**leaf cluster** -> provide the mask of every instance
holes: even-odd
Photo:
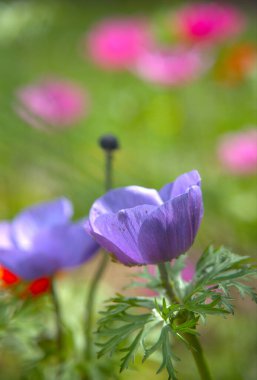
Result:
[[[120,371],[126,369],[135,359],[139,351],[142,351],[143,362],[156,353],[161,356],[161,364],[156,373],[160,373],[163,369],[167,370],[169,380],[177,380],[174,362],[179,359],[174,354],[172,342],[177,338],[191,348],[188,337],[192,335],[198,335],[197,328],[200,319],[205,320],[208,315],[226,315],[234,312],[233,299],[231,291],[234,287],[242,297],[249,296],[257,303],[257,296],[253,288],[246,283],[257,274],[257,268],[248,257],[243,257],[235,254],[223,247],[216,249],[209,247],[200,258],[196,266],[196,272],[191,282],[187,283],[182,279],[181,272],[185,264],[185,257],[179,258],[174,265],[165,264],[169,282],[173,289],[175,297],[172,301],[165,294],[164,284],[159,271],[155,276],[149,273],[147,269],[140,276],[145,281],[136,283],[136,286],[148,287],[155,290],[160,295],[155,298],[133,297],[125,297],[119,294],[108,301],[105,311],[100,312],[102,316],[99,321],[98,336],[99,357],[107,354],[111,355],[117,351],[122,353]]]
[[[184,299],[185,304],[190,305],[192,311],[198,313],[203,317],[207,314],[221,314],[234,313],[232,289],[239,291],[241,297],[249,296],[253,301],[257,303],[257,295],[253,287],[247,284],[251,279],[257,275],[257,267],[248,256],[241,256],[233,253],[225,247],[221,247],[215,250],[211,245],[203,254],[200,258],[196,266],[196,273],[192,282],[187,286]]]
[[[157,372],[159,373],[163,368],[167,368],[169,375],[169,379],[176,380],[175,371],[172,362],[173,353],[171,352],[170,337],[171,330],[169,325],[165,324],[159,312],[161,309],[155,300],[141,297],[125,297],[119,294],[114,298],[110,299],[106,309],[101,313],[102,317],[99,321],[99,326],[98,333],[99,337],[104,339],[104,342],[96,344],[100,347],[98,355],[100,357],[106,354],[112,355],[117,350],[123,353],[121,360],[120,372],[126,369],[130,364],[134,362],[136,354],[139,348],[143,349],[143,361],[149,358],[154,352],[160,348],[163,354],[163,360],[160,367]],[[157,342],[148,347],[146,341],[153,329],[160,324],[162,325]]]

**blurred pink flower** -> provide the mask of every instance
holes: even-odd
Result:
[[[200,76],[204,71],[208,65],[205,61],[202,55],[198,50],[186,49],[182,47],[179,47],[172,50],[146,50],[139,56],[134,68],[135,72],[143,79],[150,82],[166,86],[179,85],[189,82]]]
[[[192,262],[187,259],[184,267],[181,272],[181,277],[183,281],[187,282],[187,283],[192,281],[196,271],[195,266]],[[158,295],[158,293],[154,290],[147,288],[147,280],[140,277],[139,277],[135,280],[139,283],[143,283],[142,284],[146,283],[146,287],[144,288],[138,288],[137,290],[137,294],[143,295],[149,297],[154,297]],[[150,275],[155,277],[157,274],[157,267],[154,265],[147,265],[147,271],[148,271]],[[134,267],[134,271],[131,267],[130,269],[136,274],[142,274],[142,273],[144,269],[141,267]],[[171,262],[171,266],[175,263]]]
[[[213,2],[208,3],[204,3],[189,5],[181,9],[175,16],[175,24],[178,34],[184,39],[195,42],[215,42],[224,40],[240,32],[243,28],[245,20],[240,11],[233,7],[228,5],[224,5]]]
[[[191,262],[187,260],[186,265],[183,269],[182,268],[181,275],[182,279],[186,282],[191,282],[195,274],[195,265]]]
[[[136,267],[130,267],[130,272],[131,270],[133,274],[134,272],[134,276],[139,275],[138,277],[134,277],[136,278],[136,282],[140,283],[138,284],[142,283],[142,286],[138,286],[136,289],[136,294],[143,296],[150,297],[154,297],[158,295],[158,293],[154,290],[147,288],[147,279],[145,278],[140,277],[140,275],[142,275],[146,267],[148,272],[151,276],[156,276],[157,268],[155,265],[148,265],[145,267],[140,267],[134,266]],[[143,287],[144,282],[146,285],[146,287]]]
[[[224,168],[232,173],[237,174],[249,174],[257,172],[257,128],[252,128],[241,132],[233,133],[228,134],[222,137],[218,145],[218,157],[221,163]]]
[[[105,69],[121,70],[126,68],[131,65],[140,54],[143,48],[149,45],[150,41],[150,37],[145,23],[136,19],[109,19],[111,20],[106,20],[97,25],[92,29],[87,37],[87,46],[90,56],[95,63]]]
[[[88,100],[86,94],[77,86],[73,83],[56,79],[48,79],[41,82],[20,88],[17,92],[18,104],[16,110],[20,117],[33,126],[39,128],[46,128],[47,126],[60,127],[70,127],[84,116],[88,110]]]

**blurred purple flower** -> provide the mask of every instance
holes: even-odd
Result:
[[[252,128],[240,132],[227,134],[222,137],[219,142],[217,151],[218,157],[223,167],[228,171],[235,174],[251,174],[257,172],[257,128]]]
[[[175,20],[172,20],[174,26],[175,24],[176,31],[180,36],[186,40],[194,42],[212,43],[222,41],[237,34],[242,30],[245,23],[244,17],[237,9],[232,6],[219,4],[214,2],[209,3],[204,3],[188,5],[181,9],[175,16]]]
[[[182,85],[195,79],[201,75],[209,65],[202,54],[198,50],[186,49],[182,47],[178,47],[178,48],[167,50],[150,49],[143,52],[138,58],[135,64],[134,69],[138,76],[147,81],[165,86]]]
[[[88,112],[88,102],[87,95],[77,86],[73,83],[56,79],[49,79],[22,88],[17,91],[18,104],[16,108],[17,113],[27,122],[31,125],[37,128],[46,128],[49,126],[63,128],[69,127],[80,120]]]
[[[128,67],[134,62],[141,53],[142,49],[149,45],[150,41],[147,25],[141,20],[125,18],[126,19],[115,19],[105,20],[93,27],[87,37],[86,44],[87,42],[87,49],[91,58],[96,64],[105,69],[118,70],[126,69]]]
[[[126,265],[138,265],[155,264],[168,261],[187,251],[193,243],[203,215],[203,206],[200,185],[201,180],[198,171],[192,171],[177,178],[174,183],[167,184],[159,192],[153,189],[134,186],[111,190],[94,202],[90,212],[89,219],[86,225],[86,230],[101,245],[108,251],[114,254],[119,261]]]
[[[0,264],[16,275],[26,280],[32,280],[46,276],[50,276],[62,269],[77,266],[88,260],[96,253],[99,248],[98,244],[89,236],[86,233],[81,222],[71,223],[70,218],[73,212],[71,203],[66,198],[61,198],[53,201],[39,204],[26,209],[22,212],[11,222],[4,221],[0,223]]]

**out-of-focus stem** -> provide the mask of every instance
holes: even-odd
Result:
[[[109,261],[109,258],[107,253],[103,251],[101,260],[94,276],[91,283],[89,288],[87,301],[86,306],[85,330],[86,338],[86,356],[87,360],[91,359],[93,355],[93,348],[92,335],[93,325],[94,305],[96,293],[101,279]],[[119,143],[115,136],[107,135],[102,137],[99,141],[100,145],[105,152],[105,190],[107,191],[112,188],[112,167],[113,151],[119,148]]]
[[[110,190],[112,186],[112,163],[113,155],[111,151],[106,151],[106,165],[105,172],[106,170],[105,181],[105,187],[106,191]]]
[[[54,310],[55,315],[56,331],[56,343],[57,353],[60,366],[63,361],[64,355],[64,341],[63,330],[62,321],[61,310],[58,296],[57,295],[54,279],[52,279],[51,282],[50,289],[50,293]],[[62,373],[61,366],[57,374],[58,379],[60,379]]]
[[[109,261],[108,253],[104,252],[103,251],[102,256],[102,257],[96,272],[90,285],[87,301],[86,308],[86,323],[85,327],[87,344],[86,349],[86,357],[89,361],[92,358],[93,352],[92,338],[93,322],[93,313],[95,297],[98,287],[98,285],[106,268]]]

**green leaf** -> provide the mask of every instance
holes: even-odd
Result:
[[[172,351],[170,341],[170,334],[173,333],[170,325],[163,322],[165,318],[169,321],[170,307],[174,312],[174,305],[169,306],[166,299],[162,297],[162,303],[158,303],[158,301],[144,298],[126,297],[119,295],[112,299],[111,303],[107,305],[105,310],[101,313],[104,317],[99,320],[98,337],[102,340],[96,344],[100,349],[98,356],[106,355],[107,354],[112,355],[114,351],[121,352],[126,352],[126,355],[121,358],[120,372],[126,369],[133,361],[140,345],[144,348],[144,361],[154,352],[159,349],[162,354],[162,361],[158,373],[165,367],[171,380],[176,380],[175,370],[172,361],[176,359]],[[156,328],[161,325],[161,331],[157,342],[153,344],[151,348],[147,349],[145,345],[145,341],[152,341],[152,330]],[[191,324],[189,322],[180,328],[190,331]],[[142,314],[142,307],[148,309],[147,313]],[[125,347],[126,342],[130,342]]]
[[[231,288],[236,288],[242,297],[249,296],[257,303],[257,295],[252,287],[245,284],[241,281],[248,281],[253,277],[257,275],[257,271],[256,264],[252,263],[250,258],[246,256],[240,256],[235,254],[223,247],[214,249],[211,245],[203,254],[199,260],[196,267],[196,274],[194,279],[186,290],[186,294],[184,298],[185,307],[191,311],[202,315],[207,314],[220,314],[233,313],[233,307],[231,293]]]
[[[171,349],[171,345],[169,333],[170,333],[170,326],[167,325],[162,329],[161,336],[162,358],[163,356],[161,365],[158,370],[157,373],[158,375],[165,367],[169,375],[168,380],[177,380],[177,379],[174,367],[173,368],[172,358],[174,358],[177,360],[176,356],[175,358]]]
[[[159,374],[165,367],[167,371],[169,376],[168,380],[169,379],[175,380],[177,379],[175,370],[172,362],[172,358],[176,360],[178,360],[174,355],[171,349],[171,344],[169,335],[171,331],[169,325],[165,325],[162,329],[159,337],[156,343],[153,344],[150,348],[146,348],[145,343],[144,345],[144,349],[145,351],[143,359],[143,362],[147,360],[150,356],[158,350],[161,349],[162,353],[162,362],[158,370],[157,369],[157,374]]]
[[[144,331],[144,328],[142,328],[130,346],[122,350],[123,351],[128,351],[128,354],[124,356],[121,360],[121,364],[120,371],[121,372],[125,369],[127,369],[130,363],[133,362],[134,362],[135,355],[137,351],[139,345],[142,340],[142,336]]]
[[[164,289],[160,290],[162,283],[159,270],[154,281],[152,275],[144,271],[142,275],[147,281],[144,286],[156,286],[160,296],[154,298],[134,297],[126,297],[119,294],[110,300],[103,312],[99,321],[98,336],[101,341],[97,344],[100,348],[99,356],[115,352],[127,352],[121,359],[121,371],[127,368],[134,360],[140,346],[144,349],[143,362],[156,352],[161,353],[161,363],[157,373],[160,373],[163,369],[167,370],[169,380],[177,380],[174,364],[177,359],[173,352],[171,341],[171,336],[180,340],[190,349],[189,334],[198,335],[197,328],[199,319],[204,321],[208,315],[219,315],[223,316],[229,313],[233,313],[233,298],[230,293],[232,288],[237,289],[242,297],[249,296],[257,302],[257,296],[253,288],[246,283],[257,273],[256,267],[248,257],[243,257],[235,254],[223,247],[216,249],[209,247],[198,261],[194,278],[189,284],[182,281],[181,272],[184,266],[185,257],[179,258],[172,267],[169,262],[165,264],[170,283],[178,299],[172,302],[164,296]]]

